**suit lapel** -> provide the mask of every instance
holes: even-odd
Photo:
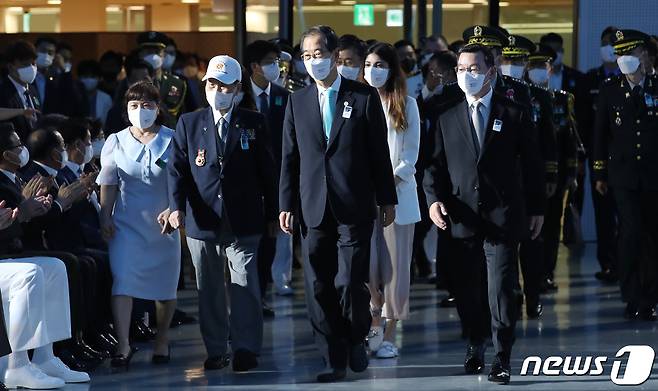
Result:
[[[225,150],[224,155],[224,166],[226,166],[230,160],[230,157],[236,146],[241,137],[240,130],[239,112],[237,109],[233,109],[230,122],[229,127],[227,134],[227,138]]]
[[[335,139],[336,139],[346,120],[343,116],[343,111],[346,106],[354,107],[354,99],[351,91],[345,88],[345,79],[343,79],[337,96],[335,108],[334,118],[333,118],[329,141],[327,147],[328,149],[332,144]]]
[[[488,120],[487,125],[485,132],[485,140],[480,154],[480,158],[483,156],[487,148],[494,136],[493,124],[496,119],[502,119],[504,111],[504,106],[499,104],[497,95],[494,91],[491,101],[491,107]],[[503,128],[499,131],[504,131],[504,124],[502,124]]]
[[[319,102],[317,85],[314,83],[308,88],[304,90],[305,96],[302,97],[302,101],[306,103],[306,108],[305,112],[309,117],[310,128],[314,131],[319,138],[318,139],[321,143],[325,138],[322,119]],[[298,132],[303,130],[299,129]]]
[[[198,149],[204,147],[206,148],[205,155],[206,160],[206,164],[208,164],[207,160],[211,157],[218,156],[217,145],[217,128],[215,124],[213,115],[212,108],[208,107],[206,110],[206,115],[202,131],[201,137],[203,141],[198,145],[197,150],[191,152],[198,155]]]
[[[468,116],[468,105],[465,99],[461,103],[456,106],[454,110],[452,110],[454,118],[454,120],[457,124],[460,132],[464,138],[467,145],[472,154],[477,158],[478,154],[475,147],[471,125],[470,120]]]

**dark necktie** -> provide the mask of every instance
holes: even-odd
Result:
[[[222,116],[219,121],[219,127],[220,143],[220,147],[222,155],[223,155],[225,151],[227,134],[228,134],[227,124],[224,118]]]
[[[259,96],[260,112],[266,115],[269,111],[269,101],[267,93],[264,90]]]
[[[23,187],[23,185],[22,181],[18,175],[16,175],[14,180],[16,187],[20,190],[18,191],[22,191]]]
[[[34,108],[33,102],[30,94],[29,89],[26,89],[24,93],[24,96],[27,108]]]

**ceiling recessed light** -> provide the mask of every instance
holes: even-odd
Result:
[[[180,1],[184,4],[197,4],[201,1],[197,0],[182,0]]]
[[[47,4],[52,5],[60,5],[62,4],[62,0],[48,0],[47,3]]]

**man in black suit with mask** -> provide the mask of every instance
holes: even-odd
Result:
[[[496,355],[489,376],[490,381],[505,384],[510,381],[510,359],[518,308],[515,293],[515,280],[518,276],[516,254],[519,241],[529,235],[534,239],[539,235],[542,226],[545,200],[544,183],[544,169],[535,129],[524,107],[492,91],[491,82],[496,71],[492,54],[485,46],[470,43],[460,51],[457,76],[459,86],[465,94],[465,98],[439,116],[432,146],[433,153],[425,177],[424,183],[431,219],[442,230],[451,229],[455,259],[460,259],[458,272],[462,279],[455,292],[459,312],[469,339],[469,345],[464,366],[467,373],[474,375],[483,371],[485,343],[490,323]]]
[[[378,205],[384,226],[393,222],[397,200],[387,141],[387,127],[380,99],[376,90],[364,84],[340,77],[336,68],[338,37],[329,26],[315,26],[306,31],[301,38],[302,60],[315,83],[290,96],[284,121],[282,161],[280,185],[280,225],[285,232],[292,233],[292,219],[301,199],[301,220],[307,290],[310,317],[314,328],[326,341],[331,371],[318,375],[318,382],[331,382],[345,378],[348,361],[353,372],[363,372],[369,364],[363,343],[371,325],[369,305],[370,297],[367,285],[369,271],[370,241]]]

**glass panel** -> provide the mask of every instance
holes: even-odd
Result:
[[[125,11],[119,6],[106,6],[106,31],[110,31],[117,32],[124,31]]]
[[[572,65],[573,47],[574,36],[573,31],[574,25],[573,0],[540,0],[536,1],[524,0],[508,0],[501,3],[501,11],[500,18],[501,26],[507,29],[510,33],[524,36],[538,43],[540,37],[550,31],[561,35],[564,42],[564,64]]]
[[[468,27],[478,24],[486,25],[488,22],[489,5],[487,0],[443,0],[442,9],[442,35],[444,35],[449,43],[462,39],[462,33]],[[432,18],[433,6],[431,0],[428,0],[427,19],[427,27],[428,35],[431,35],[433,27]]]
[[[199,8],[199,31],[234,31],[234,12],[233,12],[232,3],[230,7],[218,9],[214,9],[211,7],[207,7]]]
[[[247,0],[246,21],[248,38],[248,42],[260,39],[266,40],[278,37],[279,27],[279,0]]]

